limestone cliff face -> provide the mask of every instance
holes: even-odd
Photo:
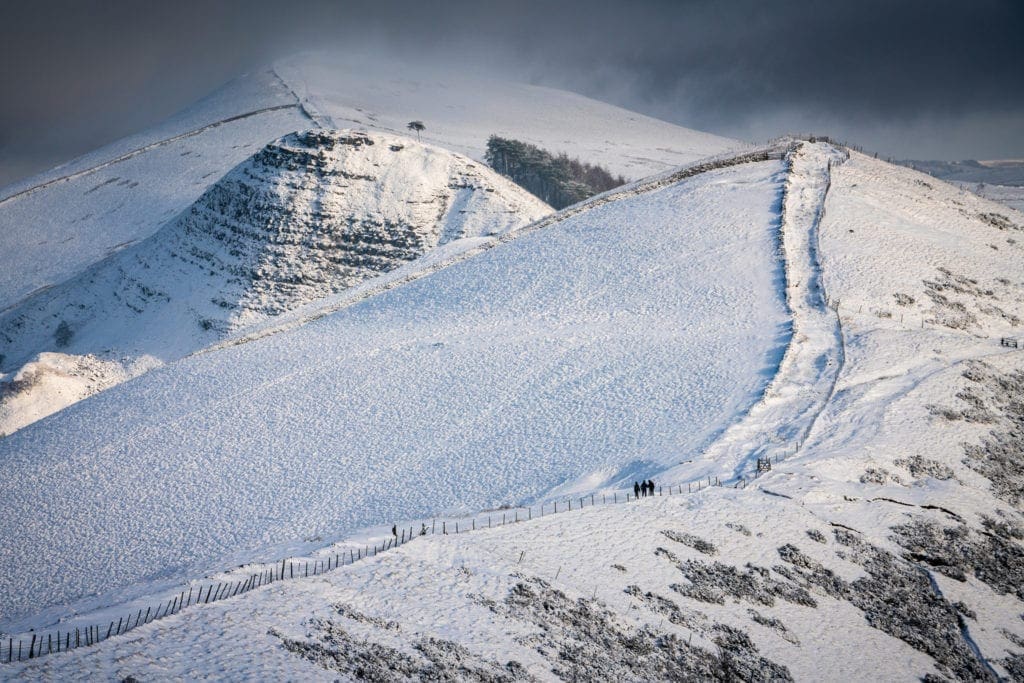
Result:
[[[466,236],[505,232],[543,215],[548,208],[481,165],[465,158],[399,138],[340,131],[313,131],[292,134],[270,144],[215,185],[179,219],[167,245],[174,257],[198,270],[209,269],[224,276],[225,286],[211,300],[232,314],[232,324],[263,315],[276,315],[303,303],[344,289],[368,277],[385,272],[417,258],[440,243]]]

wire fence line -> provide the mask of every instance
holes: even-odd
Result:
[[[515,524],[555,514],[577,511],[587,508],[632,503],[647,497],[660,497],[696,493],[710,487],[726,486],[745,487],[746,483],[742,477],[733,482],[723,483],[718,477],[710,476],[696,481],[659,487],[643,497],[629,491],[616,491],[563,498],[532,505],[499,508],[467,516],[447,516],[417,521],[408,526],[393,526],[393,534],[384,541],[338,551],[319,558],[301,559],[288,558],[257,566],[256,570],[233,579],[200,583],[147,607],[132,610],[116,619],[83,627],[50,630],[38,633],[31,631],[16,638],[9,636],[6,643],[0,641],[0,663],[9,664],[95,645],[191,607],[210,604],[238,596],[277,582],[317,576],[397,548],[417,538],[432,535],[452,535]]]

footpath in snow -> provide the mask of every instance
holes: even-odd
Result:
[[[787,173],[780,220],[780,255],[784,268],[785,298],[792,317],[792,332],[777,371],[760,400],[697,459],[675,468],[662,475],[665,480],[680,481],[713,477],[732,483],[754,475],[757,459],[774,462],[793,454],[800,448],[831,395],[843,362],[843,345],[839,317],[830,306],[822,279],[819,255],[818,232],[830,183],[831,166],[844,162],[846,155],[829,144],[804,142],[793,145],[786,154]]]

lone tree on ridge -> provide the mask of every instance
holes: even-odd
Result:
[[[418,142],[420,139],[420,135],[421,131],[425,130],[425,126],[423,122],[418,120],[408,122],[407,128],[416,132]]]

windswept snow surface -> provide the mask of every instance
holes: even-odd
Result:
[[[777,250],[779,205],[784,168],[778,160],[714,170],[668,187],[597,206],[297,329],[164,366],[0,440],[3,561],[7,566],[35,566],[34,571],[6,573],[0,581],[4,622],[147,579],[169,579],[309,546],[317,540],[371,525],[453,509],[478,509],[542,496],[553,487],[589,489],[642,477],[696,453],[759,397],[780,359],[787,329]]]

